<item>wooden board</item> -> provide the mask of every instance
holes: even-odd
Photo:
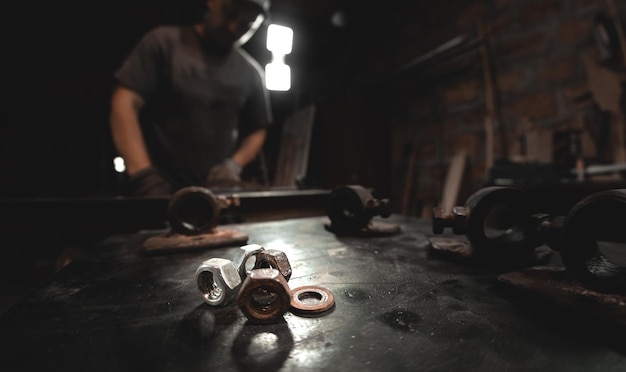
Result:
[[[283,130],[273,186],[296,187],[297,181],[305,177],[307,172],[312,129],[315,115],[315,105],[309,105],[295,113],[285,121]]]
[[[453,207],[457,205],[458,194],[460,189],[465,168],[466,159],[466,155],[465,151],[460,151],[451,159],[446,177],[440,206],[444,211],[447,214],[451,213]]]

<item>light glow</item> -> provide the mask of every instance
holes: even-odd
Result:
[[[268,50],[277,55],[285,55],[290,54],[292,50],[293,36],[293,30],[288,27],[275,24],[268,25],[267,34],[267,41],[266,46]]]
[[[291,71],[289,66],[281,62],[271,62],[265,66],[266,87],[268,90],[281,91],[288,91],[291,87]]]
[[[124,159],[121,157],[115,157],[113,160],[114,168],[116,172],[121,173],[125,172],[126,169]]]
[[[288,91],[291,87],[291,71],[289,66],[285,62],[285,55],[290,54],[292,50],[293,38],[293,30],[288,27],[275,24],[270,24],[267,30],[267,41],[266,46],[268,50],[272,52],[272,59],[270,63],[265,66],[265,85],[268,90],[279,91]]]

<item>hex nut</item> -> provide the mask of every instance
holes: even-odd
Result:
[[[246,263],[251,257],[255,257],[261,252],[265,250],[263,246],[256,244],[249,244],[240,247],[237,251],[233,257],[232,261],[239,274],[242,281],[244,281],[248,274],[246,267]]]
[[[286,254],[282,251],[274,249],[269,249],[258,253],[256,257],[256,261],[253,269],[269,268],[273,268],[278,270],[282,274],[286,281],[289,281],[292,273],[292,269],[289,261]]]
[[[279,270],[271,268],[263,268],[261,269],[253,269],[244,281],[241,287],[238,298],[238,305],[243,313],[251,323],[264,324],[277,323],[289,309],[291,297],[291,292],[285,279]]]
[[[224,305],[234,298],[237,291],[242,282],[237,270],[231,261],[223,258],[212,258],[202,262],[195,274],[197,286],[202,295],[203,302],[213,306]]]

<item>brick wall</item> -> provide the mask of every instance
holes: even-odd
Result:
[[[584,60],[586,56],[597,57],[592,31],[596,14],[607,14],[607,2],[602,0],[475,0],[471,1],[396,1],[391,3],[361,35],[372,43],[355,51],[352,59],[356,67],[352,71],[363,95],[375,100],[385,113],[377,116],[379,131],[391,130],[391,179],[388,187],[397,211],[401,209],[417,215],[440,201],[447,168],[451,157],[463,149],[467,154],[467,170],[459,199],[459,203],[484,183],[486,177],[484,120],[486,113],[486,91],[480,47],[473,48],[422,69],[401,69],[407,64],[457,36],[464,36],[467,40],[478,39],[477,24],[483,24],[488,32],[496,80],[500,130],[495,133],[494,153],[495,159],[520,159],[553,162],[552,136],[556,131],[585,128],[584,122],[592,106],[574,102],[589,90]],[[526,139],[534,142],[525,147],[535,153],[524,153],[521,139],[522,133],[533,133]],[[617,0],[621,18],[626,20],[626,2]],[[381,82],[374,82],[397,70],[401,76]],[[593,149],[585,149],[589,157],[597,156]],[[592,146],[588,138],[584,143]]]

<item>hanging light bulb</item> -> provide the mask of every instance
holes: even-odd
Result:
[[[282,91],[288,91],[291,87],[291,71],[289,66],[285,62],[285,56],[291,53],[293,41],[293,30],[288,27],[275,24],[268,25],[266,46],[268,50],[272,52],[272,61],[265,66],[265,82],[267,90]]]

